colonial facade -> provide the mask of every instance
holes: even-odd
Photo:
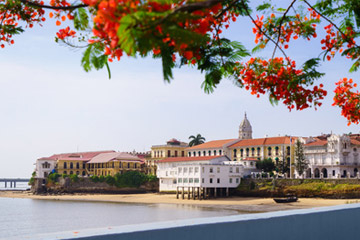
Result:
[[[158,171],[157,172],[157,176],[160,180],[159,191],[176,191],[178,187],[182,187],[215,188],[235,188],[240,184],[240,179],[243,175],[243,167],[239,164],[233,163],[225,156],[204,156],[200,157],[180,157],[176,158],[174,157],[161,160],[157,162]]]
[[[315,137],[303,138],[302,141],[304,144],[304,153],[309,165],[304,177],[309,178],[337,178],[358,177],[360,165],[360,159],[359,155],[360,147],[360,135],[358,134],[342,135],[328,134]]]

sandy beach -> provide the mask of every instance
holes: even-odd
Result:
[[[32,193],[23,191],[0,191],[0,197],[11,198],[22,198],[44,200],[78,201],[112,202],[113,203],[130,203],[153,204],[171,204],[192,205],[200,207],[236,210],[242,212],[264,212],[285,210],[307,208],[313,208],[345,204],[354,203],[359,203],[360,199],[330,199],[308,198],[300,198],[296,203],[277,204],[270,198],[251,198],[235,197],[201,200],[176,199],[176,195],[170,194],[149,193],[143,194],[78,194],[56,195],[33,195]]]

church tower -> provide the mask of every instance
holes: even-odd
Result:
[[[252,139],[252,127],[247,117],[246,112],[244,118],[239,127],[239,136],[238,138],[242,140],[243,139]]]

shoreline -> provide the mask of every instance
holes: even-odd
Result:
[[[43,200],[66,201],[92,202],[107,203],[121,203],[144,204],[167,204],[184,205],[197,207],[210,208],[220,210],[233,210],[242,213],[250,213],[267,212],[287,210],[298,209],[314,208],[338,205],[353,203],[359,203],[360,199],[332,199],[310,198],[301,198],[296,202],[292,203],[278,204],[274,202],[272,198],[236,197],[221,198],[204,200],[180,199],[176,199],[175,194],[148,193],[134,194],[75,194],[53,195],[34,195],[27,191],[0,191],[0,198],[15,198],[24,199]]]

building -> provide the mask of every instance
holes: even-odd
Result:
[[[302,138],[301,140],[304,144],[304,153],[309,165],[304,177],[309,178],[335,178],[358,177],[359,173],[360,161],[359,155],[360,147],[360,134],[351,134],[349,135],[345,134],[341,135],[331,134],[324,134],[316,137]],[[297,173],[298,178],[300,177]]]
[[[151,156],[146,158],[145,161],[147,169],[147,173],[156,175],[156,162],[163,159],[171,157],[185,157],[186,155],[186,148],[188,147],[188,143],[182,142],[174,138],[172,138],[163,145],[153,145],[151,148]]]
[[[157,162],[158,171],[157,172],[157,176],[160,180],[159,187],[160,191],[176,191],[178,187],[225,188],[236,188],[240,182],[240,179],[243,174],[243,167],[239,164],[233,163],[225,156],[202,156],[200,157],[174,157],[166,158]]]
[[[118,173],[122,174],[127,171],[143,171],[143,161],[138,157],[128,153],[122,152],[111,152],[107,153],[103,153],[98,155],[94,157],[86,163],[87,168],[89,175],[104,176],[110,175],[113,176]]]

